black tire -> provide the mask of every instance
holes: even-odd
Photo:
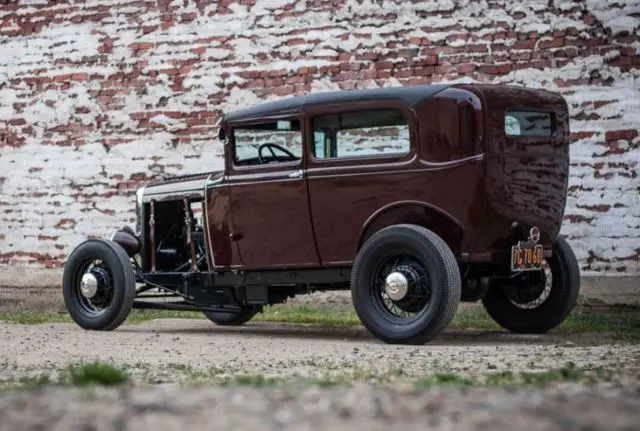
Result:
[[[416,225],[402,224],[388,227],[377,232],[368,239],[357,254],[351,273],[351,293],[355,310],[365,328],[378,339],[388,344],[423,344],[433,339],[446,329],[454,317],[461,298],[461,279],[459,267],[453,253],[444,240],[428,229]],[[407,290],[408,295],[394,302],[380,283],[383,277],[393,272],[400,272],[406,275],[405,279],[414,281],[414,290]],[[416,312],[415,319],[404,319],[394,314],[390,307],[397,307],[406,312]],[[404,257],[404,263],[392,264],[389,271],[384,270],[390,266],[385,262],[397,262],[395,256]],[[392,305],[384,304],[383,295],[388,295]],[[411,296],[414,302],[407,302]],[[417,293],[424,293],[422,297]]]
[[[490,286],[482,300],[483,306],[492,319],[502,327],[514,333],[531,334],[538,334],[547,332],[557,327],[567,318],[577,301],[580,289],[580,273],[579,264],[575,255],[567,241],[562,237],[558,237],[553,247],[552,257],[547,260],[552,279],[550,283],[546,283],[548,275],[541,277],[545,286],[540,285],[537,289],[541,292],[534,298],[528,298],[530,304],[540,299],[540,295],[547,293],[547,297],[533,308],[527,309],[513,303],[506,292],[517,288],[513,286]]]
[[[121,325],[127,317],[133,305],[136,293],[136,281],[134,271],[128,255],[121,246],[112,241],[104,239],[92,239],[84,242],[75,248],[69,256],[64,268],[63,279],[63,295],[65,305],[72,319],[81,327],[87,330],[97,330],[110,331]],[[81,292],[81,279],[91,265],[97,261],[103,262],[90,271],[99,280],[96,295],[89,300]],[[91,306],[103,308],[95,311]]]
[[[218,325],[223,326],[238,326],[242,325],[252,319],[261,309],[257,307],[247,307],[236,313],[208,312],[203,312],[206,317],[213,322]]]

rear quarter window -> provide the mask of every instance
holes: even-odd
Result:
[[[551,137],[553,133],[553,116],[551,112],[519,110],[509,110],[505,113],[504,124],[505,134],[510,137]]]

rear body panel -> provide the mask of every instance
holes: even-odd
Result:
[[[510,225],[515,222],[524,229],[520,232],[527,232],[533,225],[541,229],[540,243],[547,248],[551,247],[560,230],[565,210],[569,168],[569,115],[567,103],[560,95],[545,91],[503,86],[487,86],[474,90],[483,96],[485,117],[485,171],[483,193],[487,208],[479,209],[473,231],[482,233],[483,239],[477,238],[473,246],[488,250],[507,250],[518,239],[522,239],[522,233],[514,235]],[[509,120],[519,119],[520,123],[512,124]]]

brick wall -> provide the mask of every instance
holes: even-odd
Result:
[[[133,190],[155,175],[195,172],[221,168],[221,149],[216,140],[216,124],[220,110],[278,97],[321,90],[459,81],[499,82],[549,88],[564,93],[571,107],[573,130],[571,192],[563,232],[568,234],[586,272],[640,274],[640,182],[638,175],[640,156],[640,1],[567,0],[469,1],[274,0],[210,1],[98,1],[76,2],[32,1],[0,3],[0,265],[59,268],[71,247],[90,235],[108,235],[114,228],[133,221]]]

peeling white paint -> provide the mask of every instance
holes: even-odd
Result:
[[[168,28],[161,28],[163,11],[122,0],[110,1],[109,16],[92,23],[72,23],[92,13],[104,2],[91,0],[31,35],[6,36],[21,27],[13,17],[0,30],[0,132],[17,137],[24,145],[0,150],[0,255],[19,252],[64,259],[70,248],[88,235],[108,235],[112,229],[133,221],[133,191],[149,173],[182,174],[222,168],[222,161],[213,112],[250,106],[279,98],[271,92],[280,78],[292,92],[339,90],[338,75],[353,73],[352,84],[358,88],[406,85],[406,78],[360,78],[359,71],[319,72],[323,69],[341,65],[338,55],[389,54],[383,61],[402,65],[407,59],[401,51],[414,48],[413,60],[425,59],[427,49],[437,50],[438,66],[445,66],[456,57],[470,56],[465,62],[476,63],[500,54],[491,41],[479,39],[493,35],[513,51],[517,40],[507,34],[537,32],[535,56],[552,55],[556,49],[543,50],[540,43],[558,38],[553,32],[577,33],[583,41],[610,30],[614,42],[609,46],[582,50],[561,67],[538,68],[530,65],[497,77],[436,73],[435,81],[463,82],[488,81],[547,88],[564,94],[570,107],[572,132],[593,133],[591,137],[576,140],[571,147],[572,170],[566,222],[563,228],[587,271],[640,273],[637,251],[640,246],[640,138],[605,140],[609,131],[640,129],[640,72],[637,67],[624,70],[608,63],[624,57],[628,48],[640,53],[640,40],[618,39],[621,34],[640,35],[640,2],[632,0],[602,1],[555,0],[556,13],[548,8],[547,0],[515,1],[425,1],[416,3],[366,0],[348,0],[340,6],[309,6],[302,0],[261,0],[251,7],[232,2],[225,14],[219,1],[201,7],[194,2],[172,1],[173,20]],[[488,52],[440,52],[444,46],[465,49],[474,35]],[[42,9],[23,4],[14,11],[2,10],[0,17],[32,15]],[[311,81],[289,81],[301,67],[318,68]],[[243,74],[285,70],[286,77],[262,76],[260,86]],[[10,264],[38,266],[43,263],[24,254],[10,257]],[[596,76],[607,84],[565,86],[567,80],[588,80]],[[46,3],[46,11],[64,10],[70,6],[34,0],[30,4]],[[48,80],[67,75],[61,84],[32,84],[32,80]],[[119,80],[115,77],[141,69],[141,76]],[[194,21],[180,22],[181,15],[195,12]],[[31,23],[47,22],[48,17],[34,16]],[[375,65],[364,62],[363,69],[371,70]]]
[[[636,0],[617,0],[611,3],[600,0],[586,0],[587,7],[603,25],[611,30],[614,36],[622,32],[627,32],[632,34],[640,28],[640,18],[636,18],[640,12],[640,3]],[[637,16],[632,16],[633,13]]]

